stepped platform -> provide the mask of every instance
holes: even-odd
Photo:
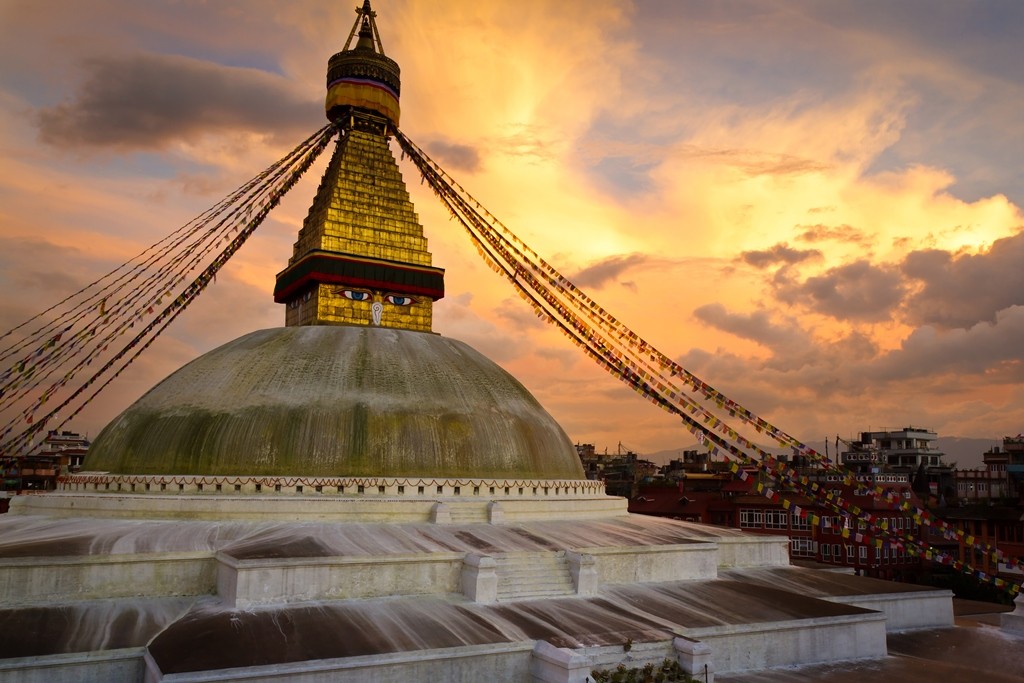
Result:
[[[584,681],[594,667],[656,663],[674,657],[689,671],[727,673],[885,656],[887,623],[899,604],[950,603],[945,591],[915,591],[892,584],[788,566],[787,539],[629,514],[566,520],[380,523],[75,518],[16,514],[0,517],[0,630],[13,635],[0,643],[0,678],[28,681],[92,679],[155,681],[320,681],[409,680]],[[890,599],[881,609],[856,603],[881,595]],[[928,627],[947,626],[942,609],[934,609]]]

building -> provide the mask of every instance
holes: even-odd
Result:
[[[907,426],[899,430],[862,432],[859,442],[847,442],[850,449],[842,454],[844,467],[858,466],[861,470],[897,472],[908,475],[915,489],[919,494],[940,497],[951,497],[955,495],[952,470],[943,460],[944,453],[936,448],[934,443],[938,437],[936,433],[929,430]]]
[[[593,444],[576,444],[576,451],[588,479],[603,482],[608,495],[631,498],[636,495],[641,482],[654,476],[658,470],[657,465],[651,461],[643,459],[634,452],[623,448],[620,442],[616,454],[597,453]]]
[[[1011,490],[1009,486],[1007,472],[995,470],[989,467],[973,469],[954,469],[956,496],[957,502],[992,502],[1005,499],[1009,496]]]
[[[25,456],[0,458],[3,478],[3,486],[1,490],[11,493],[49,491],[56,489],[58,477],[61,473],[76,472],[81,468],[87,453],[90,443],[88,439],[75,432],[62,430],[49,432],[37,449]]]
[[[41,456],[57,456],[59,460],[59,467],[62,472],[77,472],[82,468],[90,446],[90,442],[88,438],[76,432],[65,430],[57,431],[52,429],[43,440],[36,453]]]
[[[720,463],[711,463],[708,455],[687,452],[682,461],[674,461],[663,469],[664,477],[658,482],[643,486],[629,504],[632,512],[737,528],[751,533],[786,536],[789,540],[791,559],[796,562],[809,562],[848,567],[860,574],[887,579],[903,579],[919,572],[920,560],[904,549],[891,544],[878,545],[865,524],[837,511],[820,498],[810,499],[800,491],[768,481],[753,468],[749,468],[747,481],[736,478]],[[817,483],[833,498],[849,501],[880,520],[898,535],[920,539],[920,530],[912,515],[873,493],[875,486],[881,486],[896,493],[898,501],[920,506],[921,502],[911,488],[907,474],[858,472],[852,485],[845,482],[843,475],[801,461],[796,471]],[[779,492],[779,500],[772,500],[757,492],[758,483]]]
[[[1002,445],[994,447],[982,455],[985,468],[955,471],[957,496],[951,505],[936,510],[936,514],[953,527],[1013,558],[1024,558],[1024,437],[1019,435],[1014,437],[1004,437]],[[1023,572],[1018,567],[1002,561],[997,562],[990,555],[969,547],[962,537],[955,540],[940,537],[933,540],[963,562],[969,562],[985,571],[1012,580],[1020,580]]]
[[[992,495],[993,498],[1000,497],[1015,499],[1024,505],[1024,435],[1004,436],[1002,446],[997,446],[983,454],[983,462],[991,480],[1002,478],[1003,482],[998,489],[1002,492],[1001,496]]]

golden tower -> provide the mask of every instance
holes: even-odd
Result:
[[[369,0],[364,0],[343,50],[329,59],[325,111],[340,133],[337,145],[298,237],[287,267],[278,274],[274,294],[275,302],[286,304],[286,325],[368,325],[431,332],[432,302],[444,297],[443,269],[433,267],[427,242],[388,142],[392,129],[399,124],[400,71],[397,63],[384,54]],[[358,29],[356,47],[349,48]]]

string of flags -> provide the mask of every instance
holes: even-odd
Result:
[[[125,263],[50,308],[0,336],[6,344],[0,351],[0,453],[15,455],[27,451],[34,436],[60,417],[56,430],[72,419],[129,366],[215,279],[221,269],[322,152],[337,131],[328,123],[282,158],[207,211]]]
[[[414,162],[429,186],[468,233],[487,265],[510,281],[520,296],[529,303],[538,317],[552,323],[591,358],[650,402],[681,417],[684,424],[714,455],[724,452],[759,470],[766,480],[785,479],[788,486],[815,498],[821,490],[823,504],[863,523],[874,543],[887,544],[962,569],[1013,593],[1020,589],[1017,584],[992,577],[895,530],[858,507],[832,500],[821,485],[787,471],[784,465],[729,424],[728,418],[736,419],[784,446],[852,482],[854,474],[841,470],[808,446],[729,398],[672,361],[594,302],[502,225],[419,148],[399,131],[395,135],[404,155]],[[1018,567],[1020,562],[903,502],[895,503],[893,490],[876,484],[869,492],[928,524],[992,557]],[[777,502],[783,500],[778,491],[762,484],[761,491]]]

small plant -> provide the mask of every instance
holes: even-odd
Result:
[[[627,638],[623,646],[623,651],[628,653],[629,652],[630,652],[632,648],[633,642],[632,638]]]
[[[620,664],[614,669],[596,669],[591,672],[591,680],[595,683],[697,683],[697,681],[687,674],[675,660],[665,659],[660,665],[648,664],[641,667],[627,668],[624,664]],[[631,639],[624,645],[624,649],[631,647]]]

